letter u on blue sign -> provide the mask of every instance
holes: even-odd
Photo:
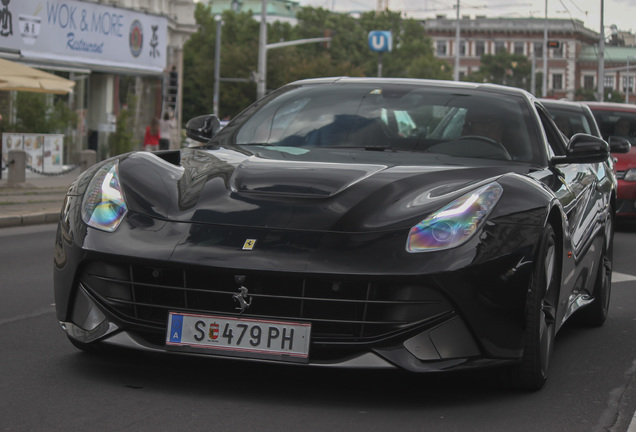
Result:
[[[371,51],[378,52],[386,52],[392,50],[392,35],[391,31],[379,31],[370,31],[368,35],[368,41],[369,47]]]

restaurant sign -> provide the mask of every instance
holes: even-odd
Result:
[[[101,66],[160,72],[166,68],[167,44],[167,18],[115,7],[81,1],[37,0],[21,0],[17,2],[1,2],[0,7],[0,48],[18,50],[26,60],[47,60],[72,63],[74,65]]]

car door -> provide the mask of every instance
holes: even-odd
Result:
[[[593,279],[602,251],[602,247],[590,247],[597,236],[598,231],[606,221],[609,195],[605,164],[572,163],[556,164],[551,163],[549,169],[552,173],[552,181],[547,183],[561,203],[565,213],[562,257],[561,264],[561,278],[562,282],[559,297],[559,306],[556,317],[557,323],[562,323],[578,307],[577,303],[593,285]],[[567,143],[546,111],[537,107],[552,151],[557,155],[564,155]]]
[[[567,163],[553,165],[552,169],[557,179],[552,189],[563,206],[566,214],[566,227],[568,236],[571,242],[573,256],[580,258],[592,236],[598,227],[603,210],[607,203],[606,193],[607,187],[606,182],[605,164],[601,163],[590,164],[586,163]],[[538,107],[539,112],[548,140],[551,149],[555,155],[564,155],[567,144],[548,114],[542,107]]]

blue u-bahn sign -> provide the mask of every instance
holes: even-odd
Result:
[[[382,31],[376,30],[374,31],[370,31],[368,35],[368,44],[371,51],[378,52],[390,52],[392,49],[392,35],[391,31]]]

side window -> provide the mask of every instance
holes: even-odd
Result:
[[[564,140],[563,135],[559,130],[549,114],[541,107],[537,107],[538,112],[544,129],[545,131],[549,146],[552,151],[555,155],[564,155],[566,148],[566,144]]]

